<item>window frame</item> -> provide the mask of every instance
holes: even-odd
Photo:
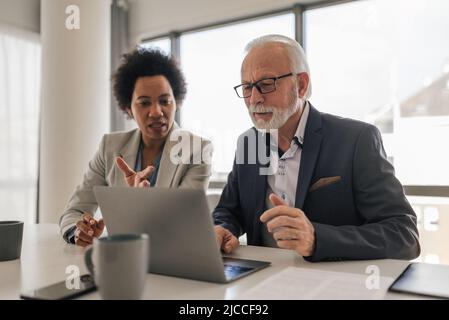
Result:
[[[141,39],[139,44],[165,38],[170,39],[171,45],[171,53],[177,60],[181,62],[180,49],[180,40],[182,35],[224,27],[232,25],[289,13],[293,13],[295,22],[295,40],[299,42],[307,53],[305,43],[306,27],[305,15],[306,11],[316,9],[359,1],[367,1],[365,0],[317,0],[306,4],[295,3],[295,4],[279,9],[267,11],[253,15],[249,15],[233,19],[228,19],[181,30],[174,30],[171,32]],[[422,185],[404,185],[404,191],[406,195],[421,196],[444,197],[449,197],[449,184],[444,186]],[[220,179],[215,180],[211,180],[209,188],[216,189],[221,189],[226,185],[226,180]],[[175,120],[182,126],[180,115],[176,114]],[[224,173],[219,172],[220,177],[224,175]]]

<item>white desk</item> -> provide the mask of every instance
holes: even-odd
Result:
[[[396,277],[405,269],[407,262],[396,260],[385,260],[342,262],[308,263],[289,250],[276,249],[251,246],[240,246],[233,256],[251,259],[267,260],[272,262],[272,266],[229,284],[217,284],[152,274],[148,274],[143,299],[232,299],[258,284],[263,280],[289,266],[294,266],[322,270],[365,274],[367,265],[376,265],[380,268],[381,276]],[[68,265],[78,265],[82,274],[87,272],[83,260],[84,248],[67,244],[63,241],[58,232],[58,226],[54,224],[25,225],[21,259],[7,262],[0,262],[0,299],[19,299],[19,292],[48,285],[65,280],[67,276],[65,270]],[[384,295],[386,299],[415,299],[419,296],[397,294],[388,292]],[[81,297],[85,299],[99,299],[98,291]]]

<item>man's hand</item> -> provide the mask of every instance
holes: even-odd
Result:
[[[315,231],[313,226],[309,219],[305,215],[303,211],[297,208],[290,207],[278,196],[273,193],[268,197],[275,207],[266,211],[261,215],[260,220],[266,224],[268,230],[273,236],[276,241],[279,248],[290,249],[294,250],[302,256],[307,257],[312,255],[315,247]]]
[[[116,164],[118,168],[123,172],[124,178],[127,183],[129,187],[149,187],[150,185],[147,179],[155,169],[155,167],[150,165],[145,168],[144,170],[137,172],[131,169],[124,159],[120,157],[116,157]]]
[[[217,242],[221,250],[228,254],[232,252],[234,250],[239,246],[239,240],[228,230],[220,226],[215,226],[214,229],[216,237]]]
[[[87,213],[84,213],[81,220],[76,223],[75,238],[75,244],[85,247],[93,243],[93,239],[99,237],[102,233],[104,229],[104,222],[101,218],[98,222],[93,218],[91,214]]]

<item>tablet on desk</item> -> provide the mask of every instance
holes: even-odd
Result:
[[[389,289],[390,291],[415,294],[430,296],[449,299],[449,265],[441,265],[422,263],[411,263],[404,271],[392,284]]]

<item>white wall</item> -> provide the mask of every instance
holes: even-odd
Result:
[[[38,33],[39,33],[40,29],[40,0],[0,0],[0,24],[8,25],[13,26],[19,29],[24,29]]]
[[[131,41],[136,42],[142,39],[156,36],[178,30],[183,30],[204,25],[243,17],[286,8],[292,6],[296,3],[300,3],[304,4],[314,2],[313,0],[204,0],[130,0],[130,33]]]

